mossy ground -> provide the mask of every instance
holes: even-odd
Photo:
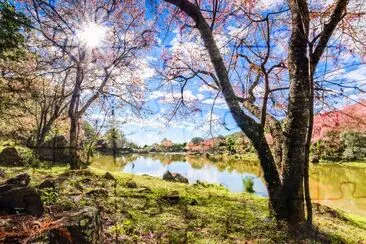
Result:
[[[315,231],[304,233],[300,231],[296,236],[290,235],[285,226],[268,217],[267,199],[248,194],[241,194],[231,193],[221,186],[201,184],[191,185],[167,182],[150,176],[139,176],[121,173],[113,173],[116,181],[103,178],[105,172],[94,168],[78,171],[70,171],[64,166],[56,166],[48,169],[10,168],[1,168],[9,177],[22,172],[28,172],[32,179],[31,183],[34,187],[46,178],[56,179],[56,189],[49,188],[42,190],[42,197],[46,205],[46,212],[50,215],[61,211],[83,206],[97,206],[102,209],[104,234],[106,243],[116,242],[121,243],[143,242],[152,243],[242,243],[246,241],[258,243],[283,243],[292,242],[296,244],[299,240],[313,242],[322,242],[326,240],[336,243],[366,243],[366,218],[354,216],[322,207],[318,207],[315,216]],[[175,191],[179,194],[179,201],[171,201],[165,197]],[[126,184],[130,181],[135,181],[137,188],[129,188],[132,184]]]

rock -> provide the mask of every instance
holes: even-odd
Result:
[[[95,189],[90,191],[85,194],[88,196],[104,196],[102,197],[108,196],[108,191],[106,189],[98,188],[100,189]]]
[[[30,176],[26,173],[22,173],[24,174],[20,174],[12,178],[8,179],[5,183],[6,184],[10,184],[20,186],[28,186],[28,185],[30,182]]]
[[[311,162],[311,163],[315,164],[319,163],[319,159],[320,160],[318,155],[313,155],[310,160]]]
[[[152,190],[149,188],[145,186],[145,187],[140,188],[136,190],[137,193],[144,194],[148,194],[152,193]]]
[[[38,216],[42,215],[44,210],[43,205],[41,201],[40,195],[32,188],[28,186],[30,182],[30,177],[27,173],[23,173],[16,176],[7,180],[4,184],[0,185],[0,209],[11,213],[15,212],[19,210],[23,210],[27,213],[33,215]]]
[[[174,182],[187,183],[189,183],[188,179],[180,174],[179,173],[173,174],[169,171],[167,171],[163,176],[163,180]]]
[[[135,181],[131,180],[130,179],[127,183],[126,181],[126,187],[131,188],[137,188],[137,185]]]
[[[104,179],[111,180],[115,181],[116,179],[110,172],[106,172],[104,176]]]
[[[197,200],[193,199],[190,204],[192,206],[194,206],[198,205],[198,204]]]
[[[0,209],[10,213],[14,213],[20,210],[24,210],[27,213],[33,215],[38,216],[42,215],[44,211],[43,204],[41,200],[40,196],[33,188],[26,186],[21,186],[13,184],[6,184],[1,186],[0,187]]]
[[[36,152],[38,155],[40,160],[50,161],[55,162],[67,162],[69,161],[68,148],[68,142],[66,138],[64,136],[60,135],[61,136],[56,136],[40,145],[36,150]]]
[[[55,181],[51,179],[45,179],[38,187],[39,189],[48,188],[55,188],[56,184],[55,186]]]
[[[167,201],[172,204],[174,204],[178,203],[180,199],[179,192],[177,191],[173,191],[171,192],[166,195],[161,197],[163,199]]]
[[[188,184],[189,182],[187,178],[178,173],[176,174],[175,175],[175,181],[178,182],[182,183],[186,183]]]
[[[175,181],[173,174],[169,171],[165,172],[163,176],[163,180],[170,181]]]
[[[102,225],[100,212],[97,208],[93,207],[86,207],[81,209],[68,211],[60,213],[56,218],[60,219],[60,225],[58,228],[47,230],[40,235],[32,239],[29,243],[41,243],[64,244],[96,244],[103,243]]]
[[[11,166],[24,166],[24,163],[17,150],[13,147],[5,147],[0,154],[0,165]]]

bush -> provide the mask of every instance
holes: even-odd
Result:
[[[325,137],[312,144],[311,150],[312,154],[317,156],[321,159],[337,161],[342,159],[342,154],[344,150],[343,145],[340,140],[340,133],[335,131],[331,131],[327,133]]]
[[[18,146],[17,149],[22,159],[27,166],[34,167],[40,167],[42,162],[39,159],[36,153],[32,150],[26,147],[22,147]]]
[[[242,177],[243,187],[244,185],[244,190],[249,193],[253,193],[255,192],[254,189],[254,182],[252,177],[244,177],[243,179]]]
[[[342,159],[349,160],[361,160],[365,158],[366,156],[366,135],[362,133],[349,131],[349,132],[342,133],[340,137],[341,141],[344,146],[344,150],[342,155]]]
[[[328,160],[336,161],[345,160],[362,160],[366,158],[366,136],[364,133],[351,131],[344,132],[342,133],[334,131],[330,131],[324,138],[312,144],[311,153],[321,159]]]

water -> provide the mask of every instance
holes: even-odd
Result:
[[[92,166],[108,171],[119,171],[141,175],[145,174],[157,177],[162,178],[163,174],[168,170],[174,173],[179,173],[188,178],[190,183],[194,183],[198,180],[204,182],[221,184],[233,192],[244,192],[244,187],[242,179],[249,176],[253,181],[255,194],[267,197],[268,193],[264,184],[263,175],[258,162],[243,159],[231,160],[211,160],[201,156],[193,156],[174,154],[148,154],[140,155],[132,154],[118,157],[115,161],[112,156],[97,156],[92,159]],[[310,187],[312,200],[334,208],[338,208],[356,214],[366,216],[366,168],[358,167],[352,167],[336,164],[325,164],[310,167]]]

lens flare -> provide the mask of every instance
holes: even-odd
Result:
[[[105,38],[106,34],[106,28],[93,22],[92,22],[85,24],[81,30],[77,33],[77,35],[81,43],[89,48],[95,48],[100,46]]]

